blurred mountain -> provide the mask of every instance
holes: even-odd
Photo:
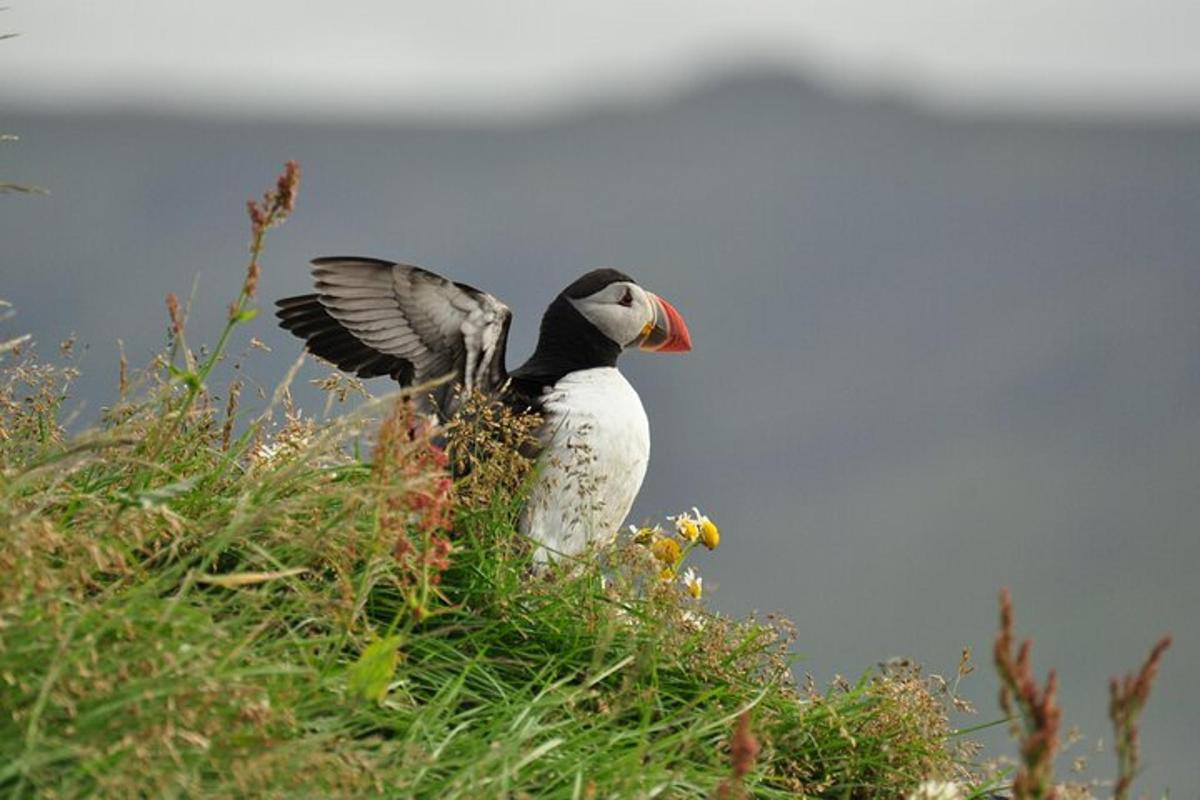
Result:
[[[688,319],[697,350],[683,359],[629,355],[623,365],[646,399],[655,439],[651,472],[636,513],[655,517],[697,503],[723,524],[725,546],[703,566],[721,609],[780,608],[799,621],[802,666],[825,678],[901,654],[953,671],[961,645],[988,653],[997,587],[1013,586],[1020,627],[1036,636],[1038,666],[1059,665],[1068,719],[1103,738],[1107,675],[1133,667],[1160,630],[1178,634],[1145,720],[1146,790],[1200,786],[1199,688],[1185,677],[1200,669],[1194,618],[1200,596],[1192,571],[1200,544],[1200,124],[940,117],[895,98],[835,95],[793,78],[751,73],[657,102],[599,107],[567,117],[495,125],[170,119],[149,114],[5,116],[1,127],[23,138],[0,149],[0,176],[49,187],[52,197],[0,197],[0,293],[21,311],[4,330],[34,333],[47,351],[72,332],[87,346],[79,392],[90,418],[115,394],[115,339],[123,339],[133,363],[143,362],[164,341],[163,295],[198,285],[192,341],[212,340],[242,274],[246,241],[244,201],[268,185],[286,158],[302,162],[305,181],[295,219],[272,237],[264,263],[263,300],[308,290],[306,260],[314,255],[361,254],[408,260],[492,291],[513,306],[513,363],[532,347],[539,313],[558,290],[587,267],[617,265],[672,301]],[[243,370],[269,387],[299,352],[264,313],[252,331],[274,350],[248,354]],[[973,696],[988,709],[993,686],[982,677]]]

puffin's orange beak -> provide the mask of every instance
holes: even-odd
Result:
[[[692,348],[690,334],[682,316],[670,303],[653,293],[647,292],[654,306],[655,318],[652,323],[648,323],[639,346],[642,350],[657,352],[689,352]]]

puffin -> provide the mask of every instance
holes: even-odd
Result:
[[[691,337],[682,315],[668,302],[616,268],[593,269],[572,282],[555,297],[542,316],[536,348],[526,361],[511,371],[506,368],[507,339],[512,319],[510,308],[493,295],[413,265],[360,257],[321,257],[310,262],[315,293],[276,300],[279,325],[304,340],[307,351],[361,378],[389,376],[405,388],[445,379],[417,403],[444,422],[454,417],[466,395],[477,390],[519,411],[539,414],[535,476],[517,525],[534,543],[534,564],[542,567],[562,557],[579,557],[594,546],[612,542],[628,514],[645,478],[650,454],[649,422],[639,395],[617,367],[619,357],[627,348],[665,354],[691,351]]]

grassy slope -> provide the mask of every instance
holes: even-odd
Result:
[[[388,457],[374,462],[357,453],[364,420],[395,412],[391,400],[376,401],[328,426],[316,426],[286,412],[285,394],[251,416],[207,392],[232,331],[248,316],[258,274],[254,267],[216,352],[200,363],[187,350],[178,313],[173,351],[94,430],[67,439],[56,421],[70,375],[9,351],[0,383],[0,792],[16,797],[377,794],[429,797],[737,797],[743,790],[731,776],[730,737],[736,718],[749,710],[761,752],[743,781],[753,796],[888,797],[926,778],[960,775],[947,734],[945,706],[913,672],[876,675],[822,694],[790,685],[785,627],[711,616],[675,582],[662,582],[648,550],[631,542],[548,576],[531,576],[527,547],[514,530],[524,463],[494,457],[447,493],[428,441],[393,435],[377,449]],[[522,435],[521,421],[484,416],[457,432],[459,445],[471,448]],[[453,529],[449,567],[417,560],[446,529]]]

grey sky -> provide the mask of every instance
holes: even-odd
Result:
[[[59,108],[116,101],[170,108],[289,110],[390,114],[441,112],[490,115],[555,108],[585,99],[656,92],[732,63],[760,60],[796,66],[848,84],[909,90],[935,103],[1048,107],[1077,111],[1153,111],[1190,114],[1200,109],[1200,3],[1188,0],[771,0],[753,3],[673,0],[586,0],[568,3],[522,1],[426,3],[362,0],[332,4],[283,0],[104,0],[15,0],[0,18],[0,29],[23,34],[0,48],[0,103]]]

